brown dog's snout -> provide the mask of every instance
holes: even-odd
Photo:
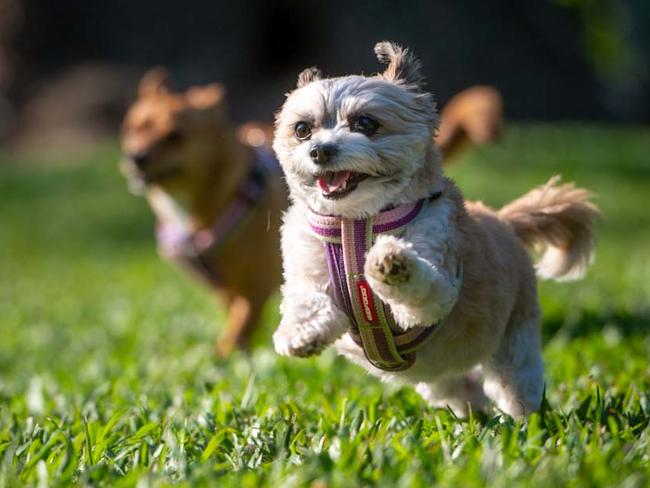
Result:
[[[312,146],[310,150],[309,155],[313,162],[318,165],[322,165],[326,164],[335,156],[338,151],[336,145],[332,144],[317,144]]]

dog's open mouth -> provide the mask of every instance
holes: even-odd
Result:
[[[323,197],[329,199],[338,199],[343,197],[355,190],[358,185],[362,180],[366,179],[369,175],[348,171],[338,171],[334,172],[327,172],[322,174],[317,177],[317,184],[322,192]]]

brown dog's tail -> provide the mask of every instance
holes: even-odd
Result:
[[[442,110],[440,117],[440,126],[436,138],[436,143],[443,153],[443,162],[447,163],[456,158],[468,147],[489,144],[499,138],[503,122],[503,101],[501,96],[495,88],[488,86],[473,86],[453,96]]]
[[[560,176],[555,176],[545,184],[536,188],[502,208],[498,213],[500,218],[510,224],[521,241],[531,250],[544,250],[544,254],[536,265],[537,273],[541,278],[562,281],[574,280],[582,277],[593,260],[594,236],[594,219],[601,214],[597,207],[589,201],[593,194],[587,190],[578,188],[572,183],[560,184]]]

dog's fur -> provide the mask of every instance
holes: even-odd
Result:
[[[285,282],[282,287],[281,322],[274,336],[275,349],[283,355],[306,356],[334,344],[338,351],[380,378],[412,384],[431,405],[452,407],[459,415],[466,415],[468,405],[480,410],[491,397],[502,411],[517,417],[539,409],[544,386],[540,336],[540,313],[537,296],[535,270],[526,248],[544,247],[548,250],[538,265],[539,276],[560,279],[583,275],[592,255],[593,235],[592,221],[598,210],[588,200],[590,193],[553,179],[497,212],[480,203],[466,202],[452,181],[443,176],[439,154],[431,136],[439,124],[432,96],[425,90],[418,60],[407,50],[385,41],[374,48],[380,61],[388,65],[384,73],[368,77],[355,75],[329,79],[313,69],[300,75],[298,88],[289,95],[277,117],[274,148],[288,179],[292,203],[284,218],[282,233]],[[438,331],[418,350],[415,364],[403,372],[385,372],[372,366],[348,333],[350,321],[333,300],[323,245],[310,231],[306,217],[309,208],[319,213],[352,218],[370,217],[389,206],[417,201],[441,190],[443,196],[429,203],[401,236],[380,235],[368,253],[363,274],[373,290],[390,307],[398,325],[404,329],[443,322]],[[325,173],[345,170],[368,175],[354,190],[337,199],[328,198],[316,181]],[[369,136],[350,130],[359,115],[369,116],[380,124],[376,133]],[[325,165],[316,165],[309,153],[314,145],[328,143],[336,153]],[[307,141],[296,138],[296,125],[303,120],[311,125],[311,136]],[[456,273],[460,262],[465,270],[461,280]]]
[[[228,120],[223,87],[218,84],[193,87],[182,93],[172,92],[167,85],[167,74],[162,68],[154,68],[141,79],[138,99],[129,110],[123,123],[122,134],[123,159],[120,166],[134,192],[145,191],[159,222],[181,225],[193,231],[209,228],[228,204],[250,169],[250,147],[267,146],[273,137],[273,127],[253,121],[237,128]],[[227,356],[235,346],[247,346],[265,300],[281,283],[279,216],[287,201],[286,184],[276,177],[270,184],[266,195],[259,208],[212,259],[217,260],[213,265],[221,271],[224,286],[215,291],[225,299],[229,312],[226,326],[214,349],[219,356]],[[468,104],[487,104],[481,98],[465,96],[471,89],[454,97],[450,102],[449,123],[443,122],[444,134],[452,134],[449,140],[467,140],[485,143],[491,140],[477,140],[465,126],[480,127],[485,123],[500,125],[500,120],[474,120],[476,112]],[[496,135],[497,131],[491,126],[482,127],[482,132]],[[144,166],[139,169],[134,160],[146,157]]]
[[[120,167],[133,189],[144,189],[159,222],[170,222],[193,232],[212,227],[234,198],[250,171],[253,158],[251,146],[265,144],[263,128],[251,123],[239,131],[229,120],[222,86],[218,84],[194,87],[182,93],[174,93],[165,85],[166,74],[160,70],[152,70],[141,81],[138,99],[129,110],[123,122],[122,145],[124,157]],[[215,353],[225,357],[236,347],[246,347],[263,306],[270,294],[276,290],[281,280],[281,263],[278,254],[280,216],[287,203],[286,186],[280,175],[268,179],[262,199],[247,218],[210,258],[224,284],[216,290],[228,307],[227,324],[215,346]],[[134,161],[144,159],[139,166]]]

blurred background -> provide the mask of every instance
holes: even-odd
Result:
[[[361,0],[357,1],[219,0],[160,0],[93,2],[82,0],[0,0],[0,141],[24,144],[80,143],[113,134],[126,107],[135,95],[135,82],[148,66],[163,65],[170,69],[176,88],[220,79],[226,84],[234,120],[270,120],[301,69],[316,64],[329,74],[376,71],[378,66],[370,49],[377,40],[390,39],[411,47],[422,59],[430,85],[442,104],[457,91],[474,84],[494,84],[503,94],[509,119],[571,119],[622,122],[648,122],[650,118],[650,2],[646,0],[530,0],[522,2],[504,0],[430,1]]]

